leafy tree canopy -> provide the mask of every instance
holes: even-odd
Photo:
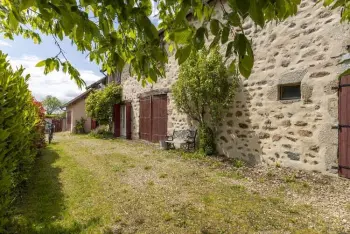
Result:
[[[41,42],[40,32],[45,35],[52,35],[59,49],[58,54],[38,63],[39,67],[45,67],[45,73],[60,69],[69,74],[80,86],[85,85],[79,73],[69,62],[60,47],[59,41],[67,37],[76,45],[79,51],[87,52],[90,60],[98,64],[110,74],[117,70],[121,71],[126,64],[131,64],[130,69],[143,83],[156,81],[158,77],[165,77],[164,65],[168,62],[168,53],[161,44],[159,29],[163,32],[162,37],[169,46],[170,53],[176,48],[175,56],[179,63],[183,63],[194,50],[202,49],[210,31],[215,37],[210,46],[212,47],[220,43],[227,45],[226,56],[237,55],[237,59],[230,67],[237,67],[242,75],[246,77],[250,75],[254,60],[251,43],[245,36],[242,23],[246,18],[250,18],[262,28],[266,22],[273,20],[281,21],[296,13],[301,0],[229,0],[225,2],[215,0],[205,3],[201,0],[157,0],[160,23],[158,28],[152,24],[149,18],[152,13],[152,0],[0,0],[0,32],[7,38],[13,39],[14,35],[20,35],[26,38],[31,38],[36,44]],[[214,18],[214,4],[221,4],[224,14],[223,18],[218,19]],[[187,19],[189,11],[202,24],[197,27],[193,26]],[[326,6],[335,2],[335,6],[344,5],[346,1],[342,0],[325,0]],[[234,40],[229,40],[230,31],[235,32]]]
[[[62,103],[61,102],[58,98],[50,95],[48,95],[43,101],[42,103],[46,111],[46,114],[51,115],[56,112],[61,110]]]
[[[94,91],[87,97],[86,101],[86,105],[85,105],[88,116],[96,120],[103,125],[108,124],[111,130],[112,123],[113,105],[121,102],[122,96],[122,90],[121,86],[114,83],[109,83],[104,89],[100,90]]]

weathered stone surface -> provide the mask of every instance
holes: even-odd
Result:
[[[306,58],[314,55],[317,54],[317,50],[315,49],[311,49],[311,50],[304,54],[303,54],[302,58]]]
[[[286,137],[287,139],[291,141],[296,142],[297,140],[298,139],[293,137],[287,136]]]
[[[239,127],[245,129],[249,128],[248,127],[248,125],[244,123],[239,123]]]
[[[289,151],[284,151],[286,152],[284,153],[288,155],[286,156],[292,160],[293,160],[297,161],[300,160],[300,154],[298,153],[293,152]]]
[[[233,120],[229,120],[227,123],[228,126],[232,127],[234,124]]]
[[[324,86],[324,93],[328,95],[333,94],[338,92],[338,87],[339,83],[337,78],[336,80],[334,80],[328,83]]]
[[[298,121],[293,125],[300,126],[306,126],[309,124],[303,121]]]
[[[290,149],[292,146],[289,144],[282,144],[282,147]]]
[[[313,145],[309,147],[309,149],[315,152],[319,152],[319,146],[315,145]]]
[[[284,115],[281,113],[274,115],[275,118],[280,119],[284,118]]]
[[[315,78],[326,77],[324,76],[330,75],[330,73],[325,71],[320,71],[322,72],[316,72],[311,74],[310,77],[311,78]]]
[[[281,124],[283,127],[287,127],[291,126],[291,121],[289,120],[283,120],[281,123]]]
[[[233,113],[230,113],[230,112],[226,114],[226,118],[227,117],[229,118],[233,116]]]
[[[272,140],[274,142],[278,141],[283,137],[281,135],[277,134],[275,135],[273,135]]]
[[[298,133],[300,136],[309,137],[310,137],[314,134],[310,131],[306,130],[299,130]]]
[[[258,136],[260,140],[261,139],[266,139],[270,137],[270,134],[265,132],[260,132]]]
[[[240,111],[236,111],[236,115],[235,113],[236,117],[240,117],[244,114]]]
[[[313,87],[304,83],[301,86],[301,94],[302,98],[304,101],[305,102],[309,102],[311,100],[313,91]]]
[[[279,80],[278,79],[278,84],[289,84],[298,83],[302,81],[304,77],[307,72],[306,68],[305,70],[297,70],[295,71],[282,74]]]
[[[284,60],[281,62],[281,66],[284,67],[288,67],[290,63],[290,61],[288,60]]]
[[[337,118],[338,116],[338,102],[337,98],[332,98],[328,99],[328,112],[332,117]]]
[[[221,136],[220,139],[226,143],[228,143],[228,141],[225,136]]]

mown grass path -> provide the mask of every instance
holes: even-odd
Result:
[[[94,139],[87,136],[77,136],[66,134],[57,134],[52,145],[43,151],[43,155],[37,160],[34,173],[28,184],[27,188],[15,210],[11,232],[20,233],[338,233],[345,230],[341,225],[330,220],[326,221],[312,206],[303,204],[290,204],[281,196],[262,195],[246,189],[240,182],[246,179],[231,168],[222,167],[222,163],[217,160],[208,158],[194,158],[189,154],[185,154],[175,151],[160,151],[155,146],[132,141]]]

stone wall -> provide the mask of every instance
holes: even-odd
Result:
[[[337,86],[337,78],[343,68],[337,64],[347,52],[346,47],[350,42],[347,38],[350,30],[346,24],[340,24],[340,13],[327,10],[319,4],[314,7],[315,1],[304,0],[297,15],[282,23],[270,22],[263,30],[259,29],[250,22],[244,24],[245,32],[253,39],[255,62],[252,75],[248,80],[242,80],[232,107],[221,124],[217,140],[220,153],[230,157],[239,158],[251,164],[261,163],[275,164],[325,172],[336,172],[337,164],[337,130],[331,129],[332,125],[337,124],[337,91],[331,88]],[[161,79],[156,83],[142,87],[136,78],[129,77],[127,70],[122,74],[122,79],[124,99],[132,101],[133,111],[132,129],[133,137],[138,139],[139,95],[147,91],[168,88],[177,80],[178,66],[172,55],[166,70],[166,79]],[[187,128],[190,124],[186,116],[177,112],[170,92],[168,96],[168,132],[177,129]],[[298,101],[279,101],[279,85],[292,83],[301,82],[301,90],[302,98]],[[222,14],[218,9],[217,18]]]

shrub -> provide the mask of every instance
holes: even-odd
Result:
[[[74,132],[77,134],[84,134],[85,132],[85,125],[86,119],[82,117],[81,118],[80,120],[76,120],[76,122]]]
[[[40,104],[33,100],[32,96],[28,88],[28,83],[29,75],[23,77],[24,68],[22,67],[14,71],[7,60],[7,56],[0,51],[0,108],[1,112],[0,117],[0,233],[4,233],[4,228],[9,219],[10,206],[14,201],[21,185],[29,178],[32,166],[39,149],[45,145],[43,127],[43,113]]]
[[[218,48],[214,48],[209,51],[204,49],[197,52],[193,52],[187,60],[181,66],[178,81],[172,86],[172,92],[176,106],[179,111],[188,115],[193,120],[199,124],[199,142],[200,150],[207,154],[215,154],[215,134],[217,126],[222,119],[229,106],[232,102],[237,84],[237,76],[235,72],[227,69]]]

